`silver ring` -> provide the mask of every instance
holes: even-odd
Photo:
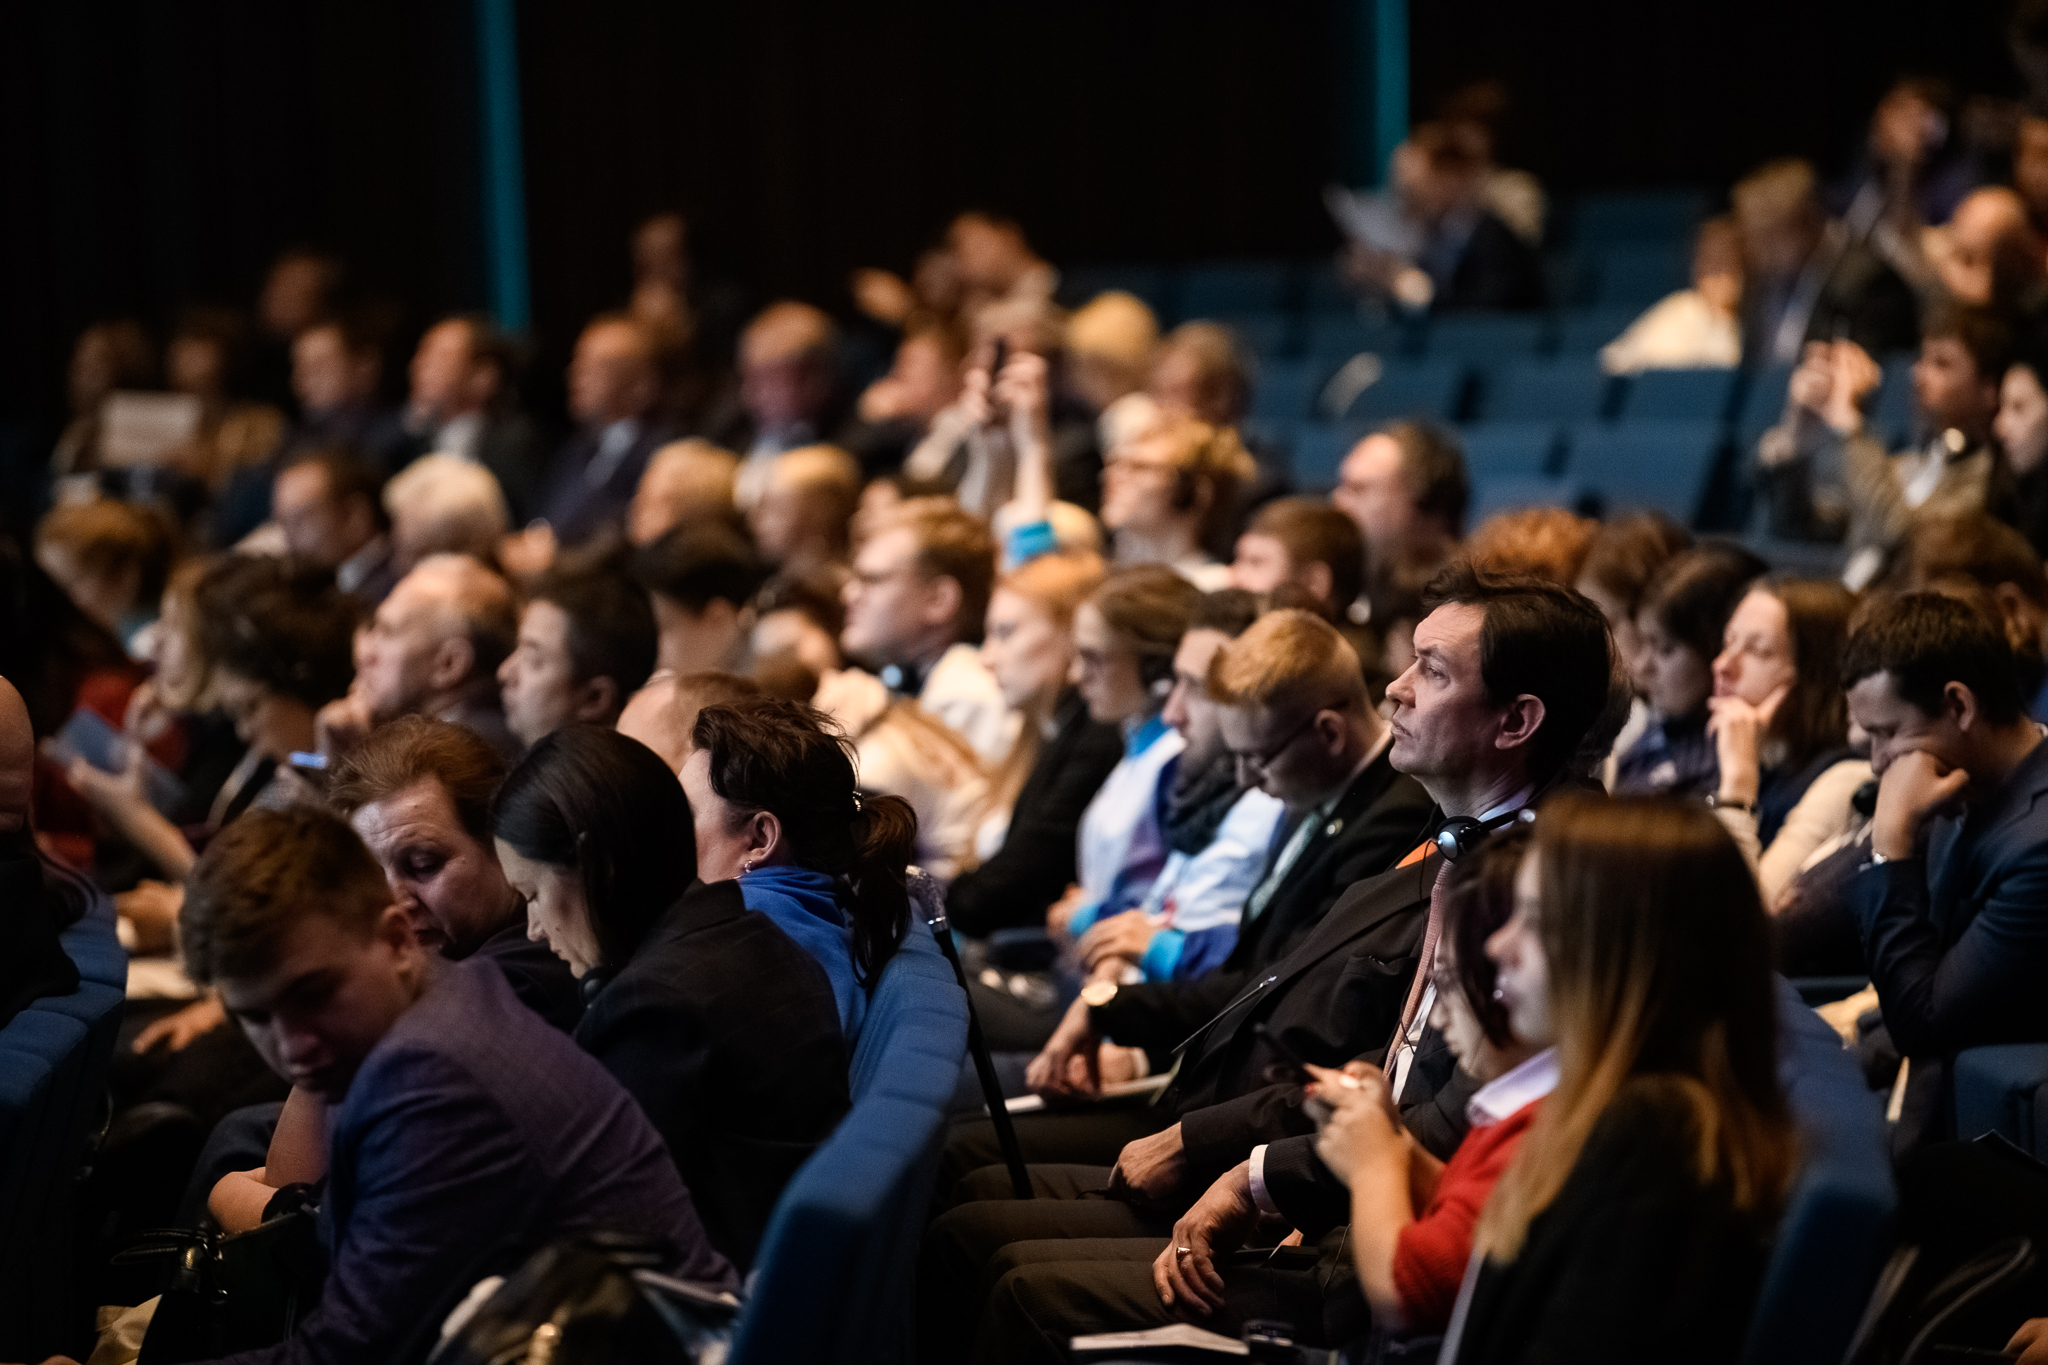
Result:
[[[1186,1256],[1192,1253],[1192,1248],[1185,1246],[1176,1246],[1175,1251],[1177,1256]]]

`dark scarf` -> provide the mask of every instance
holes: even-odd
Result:
[[[1205,766],[1191,768],[1184,762],[1178,762],[1165,817],[1168,849],[1193,856],[1209,845],[1231,807],[1243,792],[1236,782],[1236,763],[1226,748]]]

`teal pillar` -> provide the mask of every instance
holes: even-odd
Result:
[[[1373,54],[1373,184],[1385,184],[1393,152],[1406,138],[1408,130],[1409,84],[1408,17],[1407,0],[1365,0],[1371,11]]]
[[[483,227],[490,309],[500,326],[515,332],[525,332],[531,321],[524,190],[516,0],[476,0]]]

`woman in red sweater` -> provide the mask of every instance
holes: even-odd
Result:
[[[1444,922],[1433,971],[1434,999],[1430,1020],[1479,1087],[1466,1108],[1472,1127],[1447,1163],[1438,1161],[1404,1132],[1381,1071],[1354,1063],[1343,1073],[1319,1071],[1317,1093],[1334,1110],[1319,1137],[1318,1154],[1352,1191],[1352,1241],[1360,1286],[1371,1308],[1375,1328],[1406,1336],[1440,1334],[1447,1323],[1469,1261],[1477,1217],[1558,1075],[1550,1040],[1517,1037],[1495,992],[1495,966],[1484,950],[1485,941],[1511,916],[1515,875],[1529,841],[1525,831],[1499,834],[1454,867],[1445,891]]]

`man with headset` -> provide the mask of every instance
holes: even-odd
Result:
[[[980,1341],[1021,1358],[1045,1358],[1074,1334],[1174,1320],[1155,1289],[1153,1261],[1163,1254],[1180,1274],[1195,1274],[1247,1238],[1263,1215],[1292,1223],[1312,1242],[1348,1218],[1346,1192],[1318,1163],[1293,1066],[1296,1059],[1334,1067],[1359,1056],[1386,1067],[1419,1141],[1449,1147],[1463,1134],[1462,1106],[1451,1087],[1454,1059],[1426,1029],[1428,974],[1417,969],[1435,947],[1434,891],[1447,859],[1511,820],[1542,790],[1577,777],[1578,763],[1618,721],[1615,660],[1604,620],[1587,599],[1547,581],[1489,576],[1456,566],[1431,585],[1430,613],[1415,631],[1416,661],[1391,687],[1391,764],[1419,781],[1442,813],[1432,837],[1387,871],[1354,884],[1284,958],[1256,972],[1177,1049],[1176,1072],[1160,1106],[1178,1122],[1127,1144],[1103,1181],[1113,1199],[1057,1198],[1086,1177],[1072,1168],[1033,1168],[1039,1200],[1011,1203],[991,1171],[965,1178],[926,1241],[927,1278],[965,1297],[969,1313],[987,1296]],[[1326,1320],[1318,1277],[1232,1276],[1218,1327],[1227,1331],[1246,1317],[1283,1317],[1341,1337],[1350,1322]],[[1086,1261],[1060,1242],[1090,1237]]]

